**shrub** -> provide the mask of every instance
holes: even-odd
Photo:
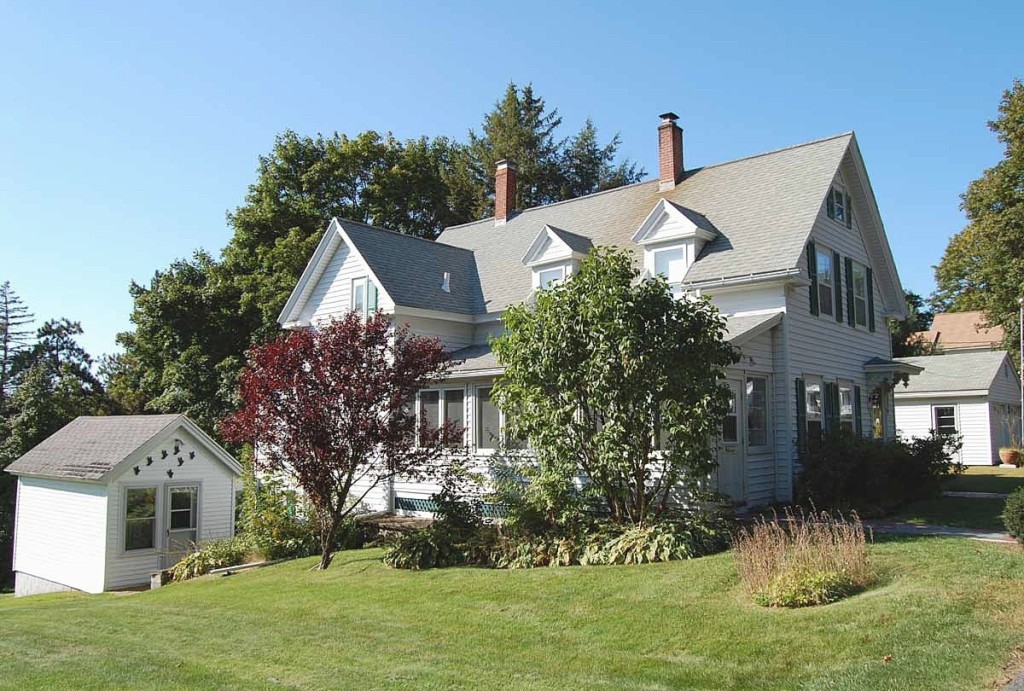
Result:
[[[747,529],[739,531],[734,539],[733,550],[739,576],[756,603],[766,606],[797,607],[830,603],[866,588],[876,579],[868,559],[866,543],[868,536],[858,516],[854,514],[850,520],[823,511],[795,516],[787,510],[784,518],[760,519]]]
[[[1010,535],[1016,537],[1021,544],[1024,544],[1024,487],[1019,487],[1011,494],[1006,501],[1002,517],[1005,526]]]
[[[205,542],[199,545],[192,551],[177,562],[172,569],[172,576],[174,581],[183,581],[206,574],[215,569],[242,564],[247,560],[252,551],[251,545],[245,539],[237,537],[229,539]]]
[[[884,515],[909,502],[939,496],[943,480],[963,472],[964,465],[952,461],[960,445],[959,439],[948,436],[933,435],[908,441],[900,439],[888,441],[866,439],[846,432],[830,433],[814,448],[805,455],[798,490],[799,499],[803,502],[843,511],[855,510],[865,516]]]
[[[589,561],[592,557],[588,554],[588,563],[621,564],[638,564],[694,558],[722,550],[728,545],[728,532],[723,522],[702,515],[687,523],[663,521],[646,526],[630,528],[605,543],[596,561]]]
[[[383,562],[395,568],[417,570],[455,566],[465,563],[465,554],[455,542],[450,531],[442,524],[435,524],[405,533],[387,546],[383,558]]]

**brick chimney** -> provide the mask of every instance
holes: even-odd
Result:
[[[504,159],[498,161],[495,178],[495,226],[504,225],[514,212],[516,192],[516,168],[513,162]]]
[[[679,116],[672,112],[668,112],[660,115],[661,121],[658,127],[659,141],[659,191],[672,190],[681,179],[683,170],[683,149],[682,130],[676,123]]]

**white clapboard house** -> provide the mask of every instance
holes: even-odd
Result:
[[[840,425],[863,435],[891,436],[895,433],[891,382],[919,368],[893,360],[886,320],[906,317],[902,287],[856,137],[848,133],[728,162],[684,168],[683,136],[674,114],[666,113],[658,126],[659,178],[550,205],[514,210],[516,174],[513,164],[501,161],[497,168],[495,217],[445,229],[434,242],[342,219],[332,220],[279,318],[284,329],[305,329],[352,311],[382,310],[417,334],[439,337],[461,363],[442,386],[419,393],[418,410],[439,422],[447,417],[466,429],[466,452],[482,459],[492,454],[504,422],[490,397],[493,378],[502,371],[487,342],[502,330],[502,312],[550,285],[570,280],[591,247],[608,245],[629,249],[641,269],[664,274],[675,290],[709,295],[728,320],[728,339],[742,351],[742,361],[727,370],[735,404],[723,427],[717,486],[739,503],[760,504],[791,499],[803,439]],[[429,510],[430,485],[396,482],[381,486],[367,497],[371,508],[400,511]]]
[[[195,542],[232,536],[237,493],[241,490],[241,467],[235,459],[183,415],[136,415],[132,416],[79,417],[39,444],[5,469],[17,477],[14,553],[15,595],[24,595],[67,590],[96,593],[148,584],[151,574],[175,563]]]

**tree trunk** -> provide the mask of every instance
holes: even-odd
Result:
[[[339,519],[336,514],[330,516],[325,523],[321,525],[320,536],[321,560],[318,566],[318,570],[324,570],[328,568],[332,562],[333,558],[334,537],[338,527]]]

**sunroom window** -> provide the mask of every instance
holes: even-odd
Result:
[[[443,390],[422,390],[419,395],[420,407],[420,429],[424,437],[428,434],[436,431],[446,422],[462,432],[456,432],[455,437],[443,440],[448,446],[461,446],[464,442],[465,428],[465,394],[463,389],[445,389]]]
[[[526,444],[524,440],[511,437],[506,431],[508,420],[507,416],[498,408],[492,397],[493,387],[481,387],[476,389],[476,407],[475,444],[478,449],[496,449],[504,442],[505,447],[510,449],[525,448]]]

